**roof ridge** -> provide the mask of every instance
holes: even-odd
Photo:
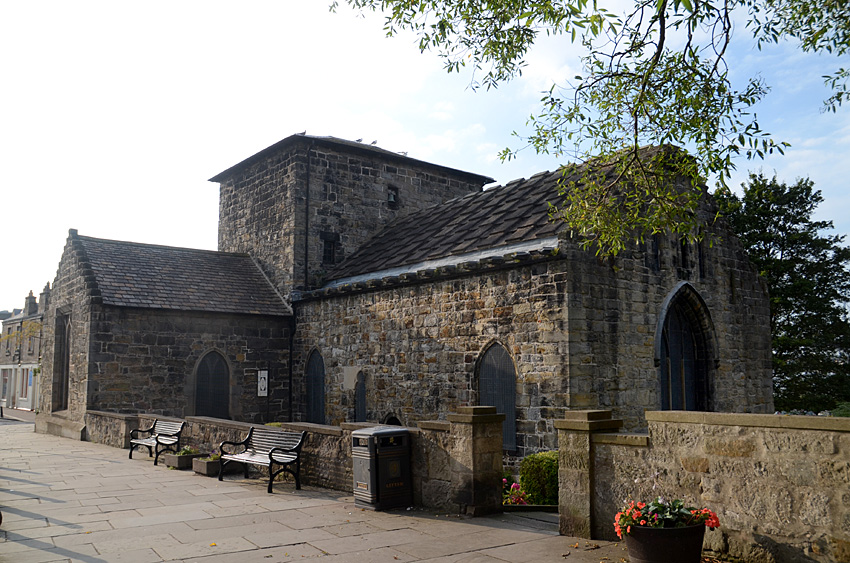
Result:
[[[81,240],[93,241],[110,244],[117,244],[131,246],[151,248],[158,248],[170,250],[174,250],[188,252],[207,253],[211,253],[222,256],[251,257],[246,253],[227,252],[225,251],[166,245],[152,243],[148,243],[101,238],[81,235],[77,235],[77,238]]]

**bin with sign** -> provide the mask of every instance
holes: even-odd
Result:
[[[393,426],[377,426],[352,432],[352,454],[355,506],[376,510],[411,506],[412,502],[412,487],[410,471],[410,434],[406,429]]]

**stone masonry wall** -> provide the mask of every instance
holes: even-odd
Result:
[[[207,352],[216,351],[226,359],[230,373],[230,414],[233,419],[251,422],[263,422],[287,417],[289,397],[288,390],[289,379],[288,364],[289,330],[286,318],[122,308],[94,306],[91,318],[91,369],[88,386],[88,408],[121,412],[143,412],[180,417],[194,414],[195,375],[198,363]],[[260,368],[269,370],[268,397],[257,397],[257,372]]]
[[[195,370],[204,353],[214,350],[225,356],[231,375],[231,416],[238,420],[259,421],[287,418],[289,410],[289,320],[277,317],[105,307],[95,287],[93,273],[87,269],[85,254],[72,231],[61,260],[44,320],[44,356],[38,391],[37,431],[79,437],[85,426],[85,411],[89,409],[128,413],[148,412],[171,416],[186,416],[194,413]],[[56,324],[65,314],[70,318],[70,369],[68,410],[59,406],[60,370],[56,366],[60,347],[55,346]],[[267,398],[257,397],[257,372],[260,368],[269,370],[269,392]]]
[[[367,421],[382,422],[392,415],[408,426],[420,420],[441,419],[458,408],[478,404],[476,366],[485,348],[496,341],[510,352],[517,372],[516,402],[518,456],[557,448],[553,423],[569,409],[610,408],[631,429],[646,428],[643,410],[660,408],[657,344],[665,306],[674,295],[688,294],[714,335],[709,377],[713,411],[772,412],[770,357],[769,306],[765,290],[745,255],[733,244],[690,253],[688,267],[682,267],[680,247],[661,239],[657,255],[643,247],[607,263],[565,241],[557,256],[507,257],[502,260],[489,260],[315,292],[295,304],[297,327],[294,363],[295,417],[305,414],[303,376],[308,356],[315,349],[323,356],[326,377],[326,420],[335,425],[355,418],[355,400],[351,372],[363,372],[367,388]]]
[[[354,388],[346,385],[345,371],[352,367],[364,373],[367,389],[367,421],[384,422],[392,414],[406,426],[422,420],[441,419],[458,408],[477,404],[476,364],[483,350],[492,342],[500,342],[511,352],[518,373],[517,422],[519,452],[557,448],[549,419],[560,418],[568,405],[568,380],[566,366],[565,282],[568,277],[567,264],[559,261],[459,278],[298,303],[294,371],[300,378],[311,350],[318,350],[323,356],[326,375],[326,419],[331,425],[354,420]],[[305,413],[303,378],[300,387],[296,385],[294,413]]]
[[[705,548],[753,563],[824,562],[850,561],[850,419],[768,415],[669,412],[648,412],[649,436],[604,433],[591,433],[590,462],[592,536],[596,538],[614,539],[613,516],[627,498],[650,500],[658,496],[682,498],[695,505],[706,506],[717,512],[722,527],[706,534]],[[574,477],[562,472],[562,486],[570,487]],[[561,435],[569,440],[576,432],[561,430]]]
[[[76,231],[71,230],[54,280],[52,294],[43,319],[43,346],[42,369],[39,375],[37,409],[39,413],[36,424],[37,431],[45,432],[47,419],[51,418],[51,424],[74,426],[76,431],[83,426],[87,394],[89,349],[88,344],[92,310],[92,293],[94,274],[81,266],[86,260],[84,252],[79,244],[75,243]],[[57,323],[66,314],[70,320],[71,334],[69,356],[68,408],[64,409],[60,403],[60,370],[56,368],[58,349],[55,345]]]
[[[569,363],[569,406],[575,409],[608,408],[631,429],[645,428],[643,410],[661,408],[659,373],[659,345],[664,309],[674,295],[693,300],[689,304],[712,334],[708,377],[709,411],[773,413],[769,304],[766,288],[733,236],[719,225],[714,246],[705,243],[688,245],[689,250],[683,253],[681,242],[659,237],[654,242],[657,252],[646,246],[608,262],[596,261],[588,252],[569,246],[561,249],[570,274],[566,287],[568,352],[563,361]]]
[[[218,250],[228,252],[249,253],[257,262],[278,290],[285,290],[286,295],[294,285],[294,251],[296,203],[288,188],[295,183],[298,160],[297,152],[293,149],[274,155],[244,170],[239,175],[220,183]]]
[[[352,147],[344,144],[307,138],[286,145],[231,175],[220,183],[219,251],[244,252],[254,257],[281,293],[287,296],[292,289],[316,286],[331,264],[323,264],[323,236],[335,237],[338,243],[335,263],[339,262],[395,217],[482,189],[480,177],[409,159]],[[390,188],[397,192],[396,202],[390,204],[388,194]],[[305,273],[305,251],[308,268]],[[309,239],[305,249],[305,235]],[[309,184],[309,193],[303,188]]]

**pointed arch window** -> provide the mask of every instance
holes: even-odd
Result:
[[[230,380],[229,368],[225,359],[220,353],[213,351],[206,354],[198,364],[196,380],[195,407],[195,415],[226,419],[230,418],[229,408]]]
[[[659,343],[659,386],[660,408],[664,410],[678,410],[705,411],[711,409],[710,381],[712,349],[712,333],[710,320],[707,316],[707,308],[704,303],[690,286],[685,286],[666,307]]]
[[[308,359],[306,373],[306,390],[307,422],[321,424],[325,424],[325,369],[323,360],[321,355],[318,351],[314,350]]]
[[[505,420],[503,424],[503,448],[513,452],[516,448],[516,373],[514,365],[509,353],[501,344],[496,343],[488,348],[481,358],[479,366],[479,406],[496,406],[497,413],[505,414]]]

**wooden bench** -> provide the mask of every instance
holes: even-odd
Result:
[[[223,441],[220,446],[221,461],[218,479],[221,481],[227,464],[234,462],[243,464],[246,478],[248,477],[249,464],[268,467],[269,476],[268,493],[272,493],[272,484],[277,475],[285,471],[291,474],[295,479],[296,490],[300,489],[300,455],[306,432],[289,432],[263,427],[251,427],[246,438],[240,442]],[[229,446],[241,451],[228,452],[225,446]],[[281,465],[280,469],[275,470],[274,465]]]
[[[154,465],[157,465],[158,459],[161,454],[169,451],[175,453],[179,450],[181,435],[186,422],[176,422],[162,421],[155,419],[152,425],[148,428],[131,430],[130,435],[130,446],[129,459],[132,459],[133,450],[137,447],[143,446],[148,448],[149,454],[149,458],[155,451]],[[140,437],[139,434],[148,434],[148,437]]]

